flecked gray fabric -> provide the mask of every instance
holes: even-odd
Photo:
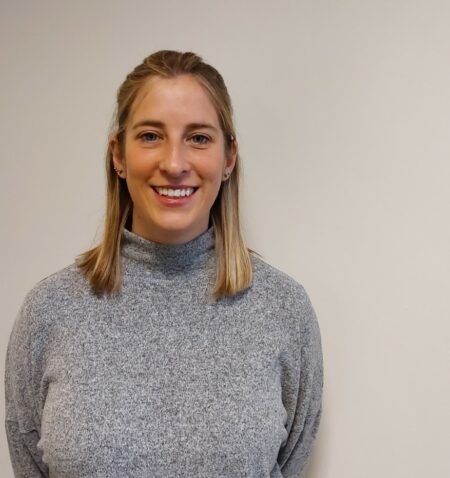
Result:
[[[38,282],[27,294],[15,321],[8,343],[5,374],[6,430],[15,477],[88,478],[254,477],[291,478],[303,476],[319,425],[322,410],[323,368],[320,331],[315,313],[304,287],[286,274],[253,255],[254,282],[251,288],[215,303],[208,298],[208,288],[213,284],[215,268],[214,229],[211,225],[208,230],[190,242],[179,245],[164,245],[149,241],[127,230],[122,233],[123,291],[113,296],[96,297],[74,263]]]

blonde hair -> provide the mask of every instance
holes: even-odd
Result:
[[[233,111],[231,101],[223,79],[217,70],[203,61],[201,57],[192,52],[181,52],[169,50],[161,50],[150,55],[128,75],[117,91],[117,105],[111,126],[109,138],[116,137],[122,154],[124,150],[125,131],[132,107],[144,84],[153,76],[171,78],[183,74],[193,75],[206,90],[218,114],[220,125],[225,138],[226,153],[230,154],[232,143],[236,137],[232,116]],[[238,152],[236,162],[229,179],[222,182],[218,195],[210,211],[210,217],[215,233],[216,279],[212,293],[214,299],[231,296],[249,287],[252,282],[252,269],[251,254],[255,252],[245,246],[241,233],[239,217],[239,202],[240,160]],[[120,254],[122,231],[124,227],[131,228],[132,201],[125,181],[116,174],[113,168],[111,140],[109,141],[106,156],[107,194],[103,238],[97,246],[77,256],[76,263],[90,283],[95,293],[113,293],[121,289],[121,265]]]

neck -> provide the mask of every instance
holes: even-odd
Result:
[[[170,272],[202,267],[213,251],[215,238],[213,225],[208,228],[208,229],[196,237],[186,242],[180,243],[162,243],[151,240],[141,236],[127,229],[123,229],[122,236],[122,255],[130,259],[137,261],[148,266],[153,270],[157,270]]]

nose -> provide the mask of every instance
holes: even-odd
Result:
[[[187,152],[185,149],[183,144],[174,141],[167,144],[167,146],[163,152],[160,160],[159,165],[160,170],[170,176],[177,177],[188,171],[190,168],[187,156]]]

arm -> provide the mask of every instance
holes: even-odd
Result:
[[[301,320],[300,347],[300,377],[294,382],[288,380],[286,384],[286,391],[287,403],[293,403],[288,412],[289,420],[287,425],[290,425],[288,438],[280,450],[278,457],[281,473],[284,478],[298,478],[304,475],[312,447],[320,424],[322,410],[323,364],[320,329],[315,313],[308,296],[303,289]]]
[[[15,478],[48,478],[48,468],[42,460],[41,454],[37,448],[40,437],[40,422],[35,401],[31,363],[31,323],[32,315],[29,301],[30,293],[26,298],[17,316],[8,342],[5,367],[5,426],[11,461]]]
[[[48,467],[43,463],[39,453],[37,450],[36,445],[39,440],[39,436],[36,430],[24,432],[20,430],[18,422],[6,419],[6,431],[11,461],[15,478],[48,478]]]

